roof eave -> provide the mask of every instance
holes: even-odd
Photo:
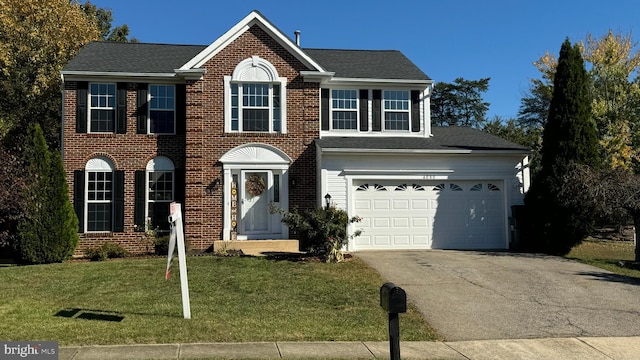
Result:
[[[99,77],[103,77],[136,78],[156,78],[161,79],[176,78],[177,76],[176,72],[166,73],[147,73],[125,72],[111,72],[89,71],[76,71],[64,70],[60,73],[65,77],[70,78]]]
[[[500,155],[530,155],[532,151],[528,150],[511,149],[487,150],[459,149],[388,149],[356,148],[324,148],[319,145],[319,147],[322,153],[347,154],[369,154],[374,153],[379,154],[383,153],[390,154],[455,154]]]
[[[175,73],[181,78],[187,80],[201,80],[206,72],[206,68],[198,68],[196,69],[174,69]]]
[[[401,84],[407,86],[411,86],[411,85],[423,87],[432,85],[434,80],[426,79],[391,79],[369,78],[356,78],[336,77],[332,77],[328,83],[335,84],[386,84]]]
[[[300,73],[303,78],[304,83],[305,82],[313,82],[326,83],[330,81],[333,77],[335,74],[334,72],[314,71],[301,71]]]

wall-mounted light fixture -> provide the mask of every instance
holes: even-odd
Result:
[[[324,196],[326,208],[327,210],[330,207],[331,203],[331,198],[332,198],[330,194],[328,193]]]
[[[222,180],[219,178],[217,178],[213,180],[205,189],[206,194],[210,195],[215,191],[216,191],[221,184],[222,184]]]

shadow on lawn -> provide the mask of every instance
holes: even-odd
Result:
[[[66,308],[57,312],[54,316],[59,317],[71,318],[87,320],[93,320],[113,322],[120,322],[124,320],[126,315],[148,315],[157,316],[160,314],[136,313],[124,313],[111,311],[91,309],[71,308]],[[181,316],[175,315],[176,316],[163,314],[161,316],[182,318]]]

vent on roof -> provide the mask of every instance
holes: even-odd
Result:
[[[300,46],[300,36],[301,32],[300,30],[296,30],[294,31],[295,37],[296,45]]]

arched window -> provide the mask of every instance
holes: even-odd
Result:
[[[105,232],[112,231],[113,225],[113,205],[114,197],[113,193],[114,185],[114,166],[108,158],[104,157],[97,157],[88,161],[85,167],[85,205],[85,229],[89,232]]]
[[[273,65],[266,60],[254,55],[239,63],[234,70],[232,76],[225,76],[225,132],[257,132],[286,133],[286,87],[287,79],[279,77],[277,71]]]
[[[169,224],[168,220],[170,204],[174,200],[175,194],[175,170],[173,162],[168,158],[163,156],[159,156],[147,162],[146,171],[146,209],[145,218],[148,219],[148,225],[155,230],[165,231],[169,230]]]

